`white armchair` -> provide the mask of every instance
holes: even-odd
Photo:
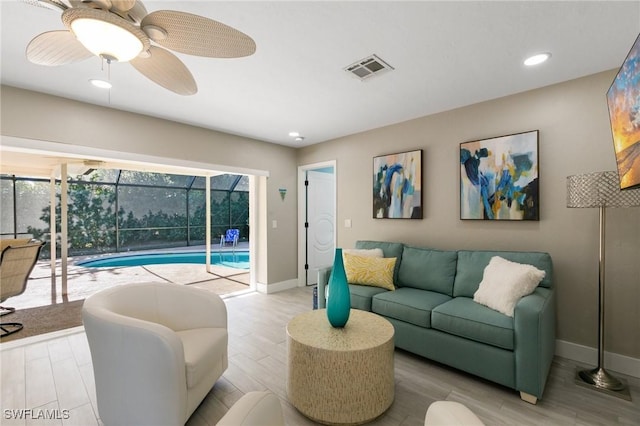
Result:
[[[284,418],[280,402],[277,396],[268,391],[254,391],[246,394],[231,407],[231,408],[215,426],[285,426]]]
[[[185,423],[228,366],[227,346],[228,342],[226,305],[218,295],[197,288],[165,283],[146,283],[125,285],[106,289],[85,299],[82,314],[93,362],[99,417],[105,425],[181,425]]]
[[[429,406],[425,416],[425,426],[484,426],[484,424],[471,410],[461,403],[453,401],[436,401]]]

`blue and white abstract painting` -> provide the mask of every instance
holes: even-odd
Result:
[[[373,218],[381,218],[422,219],[422,193],[421,189],[422,179],[422,150],[407,152],[374,157],[373,166]]]
[[[538,130],[528,132],[476,141],[467,142],[460,144],[460,219],[501,220],[539,220],[538,141]]]

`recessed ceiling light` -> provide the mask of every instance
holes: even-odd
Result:
[[[289,136],[292,137],[298,137],[300,136],[299,132],[294,131],[290,131],[292,132],[289,132]]]
[[[528,58],[524,61],[524,65],[528,66],[532,66],[540,64],[548,60],[551,56],[551,54],[547,52],[543,53],[542,53],[534,55]]]
[[[112,88],[112,84],[109,82],[104,80],[96,79],[90,79],[89,82],[96,87],[104,89],[108,89]]]
[[[304,140],[304,137],[300,136],[297,136],[295,139],[295,141],[300,142]]]
[[[93,86],[104,89],[108,89],[112,88],[112,84],[108,81],[103,80],[99,79],[90,79],[89,81]]]

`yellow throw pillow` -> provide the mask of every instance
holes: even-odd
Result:
[[[343,253],[344,264],[348,283],[353,284],[366,285],[380,287],[389,290],[395,290],[393,279],[393,275],[396,262],[396,258],[382,258],[359,256],[347,253]]]

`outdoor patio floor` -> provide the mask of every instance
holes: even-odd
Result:
[[[94,268],[86,268],[75,264],[79,259],[69,258],[68,264],[67,295],[63,300],[61,293],[61,274],[60,261],[57,262],[56,275],[56,300],[52,301],[51,290],[51,269],[49,261],[41,261],[36,264],[30,276],[25,292],[6,301],[6,305],[21,309],[84,299],[90,295],[102,289],[120,285],[152,281],[173,283],[201,288],[221,295],[249,291],[250,275],[248,270],[238,269],[217,265],[211,265],[211,273],[207,272],[204,264],[166,264],[120,267]],[[187,248],[156,251],[183,251]],[[201,247],[189,247],[188,249],[196,251]]]

